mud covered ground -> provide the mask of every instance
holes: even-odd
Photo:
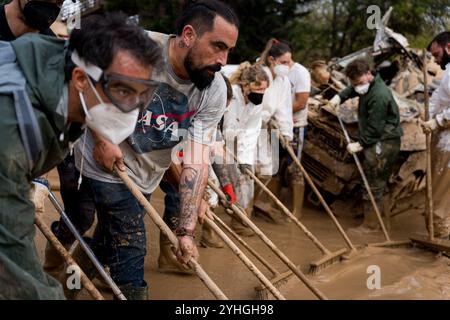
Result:
[[[440,255],[416,248],[404,248],[366,248],[359,250],[358,254],[351,259],[331,266],[315,276],[308,276],[329,299],[450,299],[450,260]],[[145,276],[150,288],[150,296],[151,300],[182,299],[215,299],[197,277],[159,272],[157,262],[159,251],[159,232],[147,216],[146,218],[148,245],[148,253],[145,266]],[[228,248],[217,249],[199,248],[200,256],[200,263],[227,296],[232,299],[257,299],[255,288],[259,283],[255,276],[240,262]],[[254,221],[295,264],[300,265],[303,271],[308,272],[308,263],[321,257],[320,252],[294,224],[283,221],[278,224],[272,224],[259,217],[254,217]],[[324,211],[317,207],[307,206],[301,221],[332,251],[345,247],[345,243]],[[391,237],[395,240],[407,239],[409,235],[426,235],[423,216],[415,210],[395,216],[392,220]],[[279,289],[289,299],[316,299],[295,276],[289,278]],[[254,246],[280,272],[286,271],[287,267],[256,237],[247,238],[250,245]],[[369,275],[366,269],[371,266],[378,266],[381,273],[381,290],[370,290],[366,287]],[[363,244],[369,242],[380,242],[384,240],[382,234],[366,235],[350,233],[350,239],[356,244]],[[361,219],[354,219],[351,213],[338,216],[345,230],[361,224]],[[163,212],[163,194],[158,190],[152,198],[152,203],[159,212]],[[49,224],[57,218],[57,213],[47,201],[45,221]],[[36,242],[39,255],[42,259],[46,241],[37,230]],[[270,277],[270,272],[252,258],[263,273]],[[229,218],[219,209],[218,215],[228,222]],[[110,292],[103,291],[106,298],[111,298]],[[81,299],[90,299],[87,293]]]

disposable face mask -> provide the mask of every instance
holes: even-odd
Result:
[[[287,76],[289,73],[289,67],[285,65],[276,65],[274,69],[274,73],[278,76]]]
[[[364,95],[369,91],[370,83],[366,83],[368,84],[361,85],[354,87],[355,91],[360,95]]]
[[[88,110],[83,94],[79,93],[81,102],[86,116],[86,123],[89,128],[97,132],[112,143],[117,145],[124,141],[129,136],[133,133],[136,125],[139,114],[139,109],[136,109],[130,112],[125,113],[120,110],[112,103],[104,103],[96,90],[90,80],[88,80],[96,96],[100,103],[96,105]]]
[[[60,8],[54,3],[43,1],[28,1],[25,5],[22,11],[25,19],[26,24],[34,29],[41,31],[47,30],[50,26],[57,18],[60,12]]]
[[[251,92],[248,96],[249,101],[255,105],[259,105],[261,104],[263,100],[264,94],[260,93]]]

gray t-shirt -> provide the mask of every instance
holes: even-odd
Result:
[[[163,47],[164,65],[158,70],[154,70],[152,79],[162,82],[146,111],[140,114],[134,133],[124,142],[120,146],[124,154],[124,161],[130,178],[138,185],[142,192],[149,194],[156,189],[165,172],[170,165],[172,149],[182,141],[191,140],[204,145],[212,146],[215,140],[216,127],[223,115],[226,105],[226,85],[222,76],[217,72],[213,81],[209,87],[201,91],[197,89],[191,81],[183,80],[176,76],[169,61],[168,52],[169,39],[173,36],[153,32],[149,32],[149,36]],[[93,151],[94,143],[91,132],[87,131],[86,143],[83,155],[84,159],[82,174],[86,177],[104,182],[119,183],[122,181],[115,175],[107,172],[98,165],[93,158]],[[80,171],[84,137],[84,135],[75,147],[76,168]]]

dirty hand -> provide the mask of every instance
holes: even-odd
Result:
[[[41,215],[44,213],[45,209],[45,199],[49,196],[48,181],[40,178],[38,179],[33,180],[31,192],[31,199],[34,204],[35,208],[36,215]]]
[[[199,256],[198,250],[193,237],[188,235],[184,235],[186,236],[179,236],[178,238],[179,244],[179,248],[176,253],[178,259],[180,263],[187,267],[188,262],[192,259],[197,260]]]
[[[423,130],[425,134],[429,134],[436,130],[438,127],[438,123],[436,119],[432,119],[432,120],[421,122],[421,125]]]
[[[123,154],[119,146],[113,144],[100,136],[96,135],[95,140],[95,144],[93,152],[93,156],[95,161],[100,165],[106,169],[112,172],[114,169],[114,163],[117,167],[120,171],[125,171],[125,167],[123,159]]]
[[[330,101],[329,99],[329,104],[335,109],[341,104],[341,100],[340,96],[336,94]]]
[[[355,154],[363,150],[363,148],[359,142],[354,142],[356,143],[351,143],[347,145],[347,151],[351,154]]]
[[[221,188],[227,197],[231,205],[237,202],[237,198],[234,192],[234,190],[232,185],[231,183],[226,185]]]

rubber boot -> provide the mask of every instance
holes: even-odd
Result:
[[[361,234],[365,234],[377,232],[381,231],[381,227],[379,222],[374,208],[371,201],[364,200],[363,204],[364,216],[364,220],[362,224],[358,227],[349,229],[349,231],[354,233]],[[381,213],[383,210],[382,201],[377,201],[377,205]]]
[[[146,284],[145,280],[142,287],[133,287],[132,284],[122,285],[119,286],[119,288],[126,298],[128,300],[148,300],[149,296],[147,282]],[[118,300],[116,296],[114,296],[113,300]]]
[[[269,221],[274,223],[278,223],[278,222],[282,216],[281,212],[270,197],[264,191],[260,192],[261,188],[257,188],[259,189],[254,193],[259,196],[255,199],[254,204],[255,212]],[[259,179],[265,184],[266,184],[269,189],[275,196],[279,196],[280,185],[278,177],[271,177],[269,183],[267,184],[269,179],[265,178]]]
[[[301,183],[294,183],[292,184],[293,196],[292,201],[293,199],[293,213],[299,220],[302,216],[303,204],[304,200],[304,196],[305,188],[304,181],[302,178]]]
[[[43,267],[44,271],[51,276],[57,279],[63,270],[65,266],[65,261],[55,248],[50,242],[47,242],[45,249],[45,259]],[[68,251],[70,250],[71,244],[67,244],[63,247]]]
[[[75,249],[71,257],[76,261],[78,265],[90,280],[92,280],[97,277],[99,273],[97,269],[83,249],[79,244]],[[67,281],[69,277],[73,276],[73,273],[66,273],[67,265],[66,265],[60,276],[60,281],[63,287],[66,298],[70,300],[75,300],[78,296],[82,290],[82,288],[78,289],[69,289],[67,285]]]
[[[161,233],[160,234],[160,252],[158,260],[159,272],[166,272],[184,274],[194,274],[194,271],[191,269],[186,269],[177,259],[175,254],[172,249],[172,245],[168,238]]]
[[[212,228],[210,228],[208,224],[204,223],[202,229],[202,236],[200,241],[200,245],[201,245],[206,248],[206,247],[217,248],[222,248],[224,247],[224,243],[214,231]]]
[[[230,226],[232,230],[236,233],[241,236],[248,237],[254,236],[255,234],[253,230],[237,217],[232,217],[231,223]],[[252,202],[249,206],[249,207],[243,210],[248,218],[251,219],[252,214],[253,210],[253,200]]]

